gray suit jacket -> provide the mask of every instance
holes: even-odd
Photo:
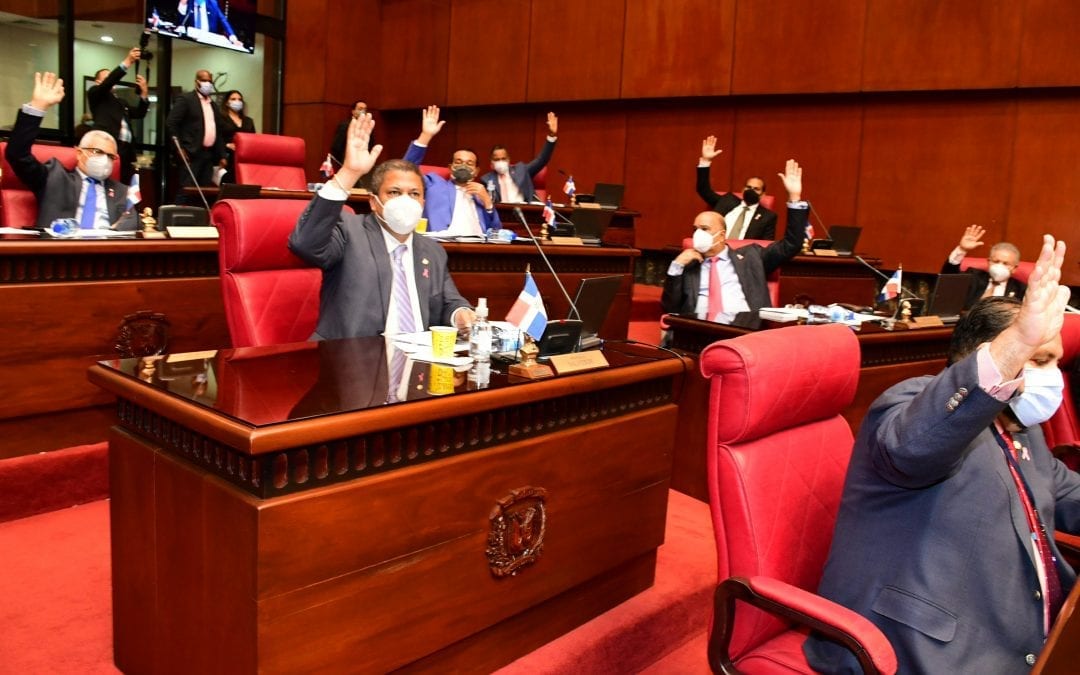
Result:
[[[892,387],[874,402],[861,426],[848,471],[828,561],[818,592],[866,617],[883,631],[897,652],[900,673],[1026,673],[1031,669],[1025,658],[1038,654],[1043,644],[1043,605],[1025,513],[1002,451],[990,427],[1005,405],[979,388],[975,353],[933,377],[913,378]],[[1072,533],[1080,529],[1080,477],[1051,456],[1039,427],[1033,427],[1013,437],[1029,449],[1031,459],[1018,461],[1051,537],[1055,527]],[[812,666],[824,673],[857,672],[857,665],[844,649],[812,637],[803,646]],[[1067,564],[1059,563],[1063,589],[1067,593],[1077,578]]]
[[[315,197],[299,219],[289,239],[289,247],[300,258],[323,270],[319,319],[313,339],[330,339],[379,335],[384,331],[391,295],[392,279],[391,261],[385,245],[381,228],[373,214],[361,216],[342,214],[341,203]],[[432,325],[448,325],[454,309],[471,306],[459,293],[448,271],[446,254],[441,245],[420,235],[414,235],[412,243],[416,286],[420,301],[422,325],[425,330]]]

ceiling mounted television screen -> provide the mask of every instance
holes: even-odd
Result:
[[[248,53],[254,53],[256,11],[255,0],[147,0],[145,29],[160,35]]]

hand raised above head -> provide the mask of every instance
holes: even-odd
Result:
[[[43,73],[35,72],[35,82],[30,105],[36,109],[45,110],[62,101],[65,95],[63,80],[57,77],[55,73],[47,72]]]
[[[1039,346],[1054,338],[1061,331],[1065,308],[1071,295],[1069,287],[1060,284],[1061,272],[1066,246],[1064,241],[1055,241],[1051,235],[1044,235],[1039,257],[1030,275],[1020,311],[1014,324],[1026,344],[1034,348]]]
[[[971,251],[984,243],[981,239],[985,233],[985,229],[975,223],[965,229],[965,231],[959,243],[960,248],[967,252]]]
[[[702,141],[702,146],[700,160],[707,162],[711,162],[724,151],[721,149],[717,149],[716,146],[717,138],[711,135]]]
[[[784,173],[779,173],[778,175],[784,183],[785,187],[789,194],[789,201],[800,201],[803,187],[802,182],[802,169],[795,159],[789,159],[786,163]]]
[[[370,113],[364,112],[350,122],[347,133],[345,157],[342,164],[342,172],[355,172],[354,181],[370,172],[382,150],[382,145],[377,145],[369,150],[370,137],[375,125],[375,121]]]
[[[558,130],[558,118],[554,112],[548,112],[546,120],[548,131],[549,136],[557,136]]]
[[[422,142],[426,144],[432,138],[439,133],[445,124],[445,120],[440,120],[440,108],[436,105],[431,105],[421,111],[421,133],[420,138]]]

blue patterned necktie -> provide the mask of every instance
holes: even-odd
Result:
[[[394,273],[392,291],[392,297],[397,313],[398,333],[411,333],[417,330],[416,324],[409,293],[405,267],[403,263],[403,258],[409,248],[404,244],[400,244],[394,251]]]
[[[83,204],[83,209],[80,221],[80,229],[94,229],[96,217],[96,207],[97,203],[96,186],[97,181],[93,178],[87,177],[88,183]]]

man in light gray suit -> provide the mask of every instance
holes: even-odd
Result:
[[[367,147],[374,122],[370,114],[364,113],[350,123],[344,161],[340,171],[320,191],[300,217],[289,241],[289,248],[303,260],[324,270],[319,318],[313,339],[329,339],[422,331],[433,325],[453,325],[461,329],[469,327],[475,316],[468,302],[461,296],[448,272],[446,254],[440,244],[421,236],[413,236],[424,205],[423,179],[416,165],[403,160],[390,160],[377,166],[372,175],[372,213],[364,216],[343,215],[341,206],[349,194],[340,186],[352,186],[374,166],[383,146]]]

